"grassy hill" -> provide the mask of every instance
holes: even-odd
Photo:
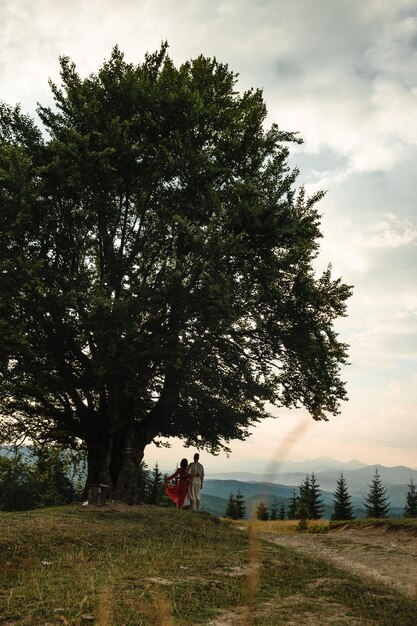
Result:
[[[250,626],[272,626],[290,623],[343,623],[332,621],[332,615],[351,624],[365,623],[410,626],[415,624],[416,602],[387,587],[368,582],[335,568],[324,561],[312,560],[288,549],[260,541],[254,531],[245,532],[208,514],[147,506],[129,507],[117,504],[98,509],[78,505],[19,513],[0,513],[0,623],[26,626],[59,624],[81,626],[91,623],[100,626],[188,626],[241,623]]]

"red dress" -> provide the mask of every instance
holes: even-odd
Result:
[[[178,508],[182,509],[187,498],[189,477],[186,468],[179,467],[173,475],[167,478],[165,484],[165,489],[168,496],[175,504],[177,504]],[[167,482],[176,478],[178,479],[175,485],[172,486]]]

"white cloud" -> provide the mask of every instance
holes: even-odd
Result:
[[[408,219],[400,219],[395,215],[388,213],[383,216],[383,219],[379,220],[369,228],[368,232],[361,232],[357,237],[363,248],[373,249],[376,248],[397,248],[417,243],[417,225],[414,225],[412,221]]]

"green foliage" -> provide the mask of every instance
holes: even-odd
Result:
[[[34,468],[34,472],[39,478],[43,487],[42,491],[39,495],[37,506],[57,506],[71,502],[76,498],[76,492],[74,486],[67,474],[68,468],[60,450],[52,447],[43,447],[34,452],[36,460]]]
[[[257,507],[256,512],[256,517],[258,520],[265,521],[269,519],[269,515],[268,510],[264,502],[262,500]]]
[[[300,510],[305,511],[306,517],[309,519],[320,519],[323,511],[323,502],[320,493],[320,489],[315,476],[314,471],[311,476],[307,475],[300,485],[299,490],[300,494],[296,517],[301,517]]]
[[[147,495],[146,500],[148,504],[152,504],[159,505],[162,503],[163,497],[165,493],[163,476],[160,470],[157,461],[151,473],[149,473],[148,478]]]
[[[299,532],[304,532],[308,530],[309,526],[308,519],[305,515],[306,511],[302,504],[299,511],[299,521],[295,529]]]
[[[278,519],[281,520],[281,521],[286,519],[286,512],[284,503],[282,502],[279,509],[278,515]]]
[[[245,515],[246,508],[245,499],[239,488],[236,494],[231,492],[227,501],[225,509],[225,517],[232,519],[243,519]]]
[[[30,466],[22,460],[20,456],[17,455],[11,458],[4,456],[0,456],[0,510],[5,511],[17,511],[35,508],[41,491],[41,487],[40,482],[33,474]]]
[[[149,480],[149,470],[146,463],[142,460],[139,465],[138,472],[138,502],[143,503],[147,501],[148,494]]]
[[[404,517],[410,517],[417,518],[417,493],[416,486],[412,478],[408,487],[406,495],[406,500],[404,510]]]
[[[77,496],[76,488],[69,475],[69,468],[62,453],[54,447],[45,447],[34,451],[30,459],[25,459],[18,453],[12,456],[0,456],[0,510],[7,511],[17,511],[49,506],[56,506],[72,502]]]
[[[288,143],[301,143],[295,134],[264,127],[267,112],[260,89],[238,93],[235,76],[223,63],[201,56],[176,68],[163,47],[137,65],[126,62],[117,46],[97,73],[82,79],[68,57],[61,58],[61,85],[51,84],[55,107],[39,106],[38,113],[43,124],[42,132],[16,108],[0,104],[0,409],[3,437],[9,441],[23,434],[39,441],[56,441],[67,447],[83,441],[88,451],[88,481],[113,484],[117,497],[138,500],[139,463],[146,445],[162,437],[179,436],[187,444],[214,451],[227,448],[230,439],[246,439],[250,426],[269,415],[267,406],[305,406],[315,420],[337,412],[346,395],[339,368],[346,362],[346,345],[339,341],[332,325],[344,313],[350,288],[332,277],[329,269],[317,278],[313,266],[321,234],[316,204],[323,194],[308,195],[293,188],[298,174],[287,167]]]
[[[291,497],[290,503],[289,503],[287,511],[287,517],[289,520],[293,520],[297,518],[297,511],[299,502],[299,498],[297,496],[295,491],[294,491]]]
[[[382,484],[381,478],[376,468],[375,471],[368,494],[365,498],[364,504],[366,509],[366,516],[373,518],[384,518],[389,516],[390,507],[386,489]]]
[[[354,519],[352,503],[351,502],[351,497],[349,493],[346,480],[341,472],[341,475],[337,482],[337,485],[333,501],[333,511],[331,516],[331,520],[350,520]]]
[[[224,514],[226,518],[235,519],[235,496],[233,492],[231,492],[229,496],[226,505]]]
[[[269,519],[273,521],[278,519],[279,510],[278,509],[278,500],[274,497],[270,506],[269,515]]]

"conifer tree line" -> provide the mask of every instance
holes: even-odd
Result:
[[[308,520],[321,519],[323,515],[324,505],[317,479],[313,471],[312,475],[307,474],[299,486],[298,491],[294,490],[286,508],[284,501],[279,502],[277,498],[273,499],[269,507],[263,500],[258,502],[255,515],[258,520]],[[390,503],[386,488],[382,483],[378,470],[376,469],[367,494],[364,499],[365,517],[374,518],[386,518],[390,516]],[[355,518],[351,495],[345,478],[342,471],[337,482],[333,497],[331,519],[333,521],[351,520]],[[229,497],[225,510],[225,516],[234,519],[242,519],[245,515],[246,506],[245,499],[239,489],[236,495],[232,492]],[[411,477],[405,497],[405,504],[402,516],[412,518],[417,516],[417,491],[415,483]]]

